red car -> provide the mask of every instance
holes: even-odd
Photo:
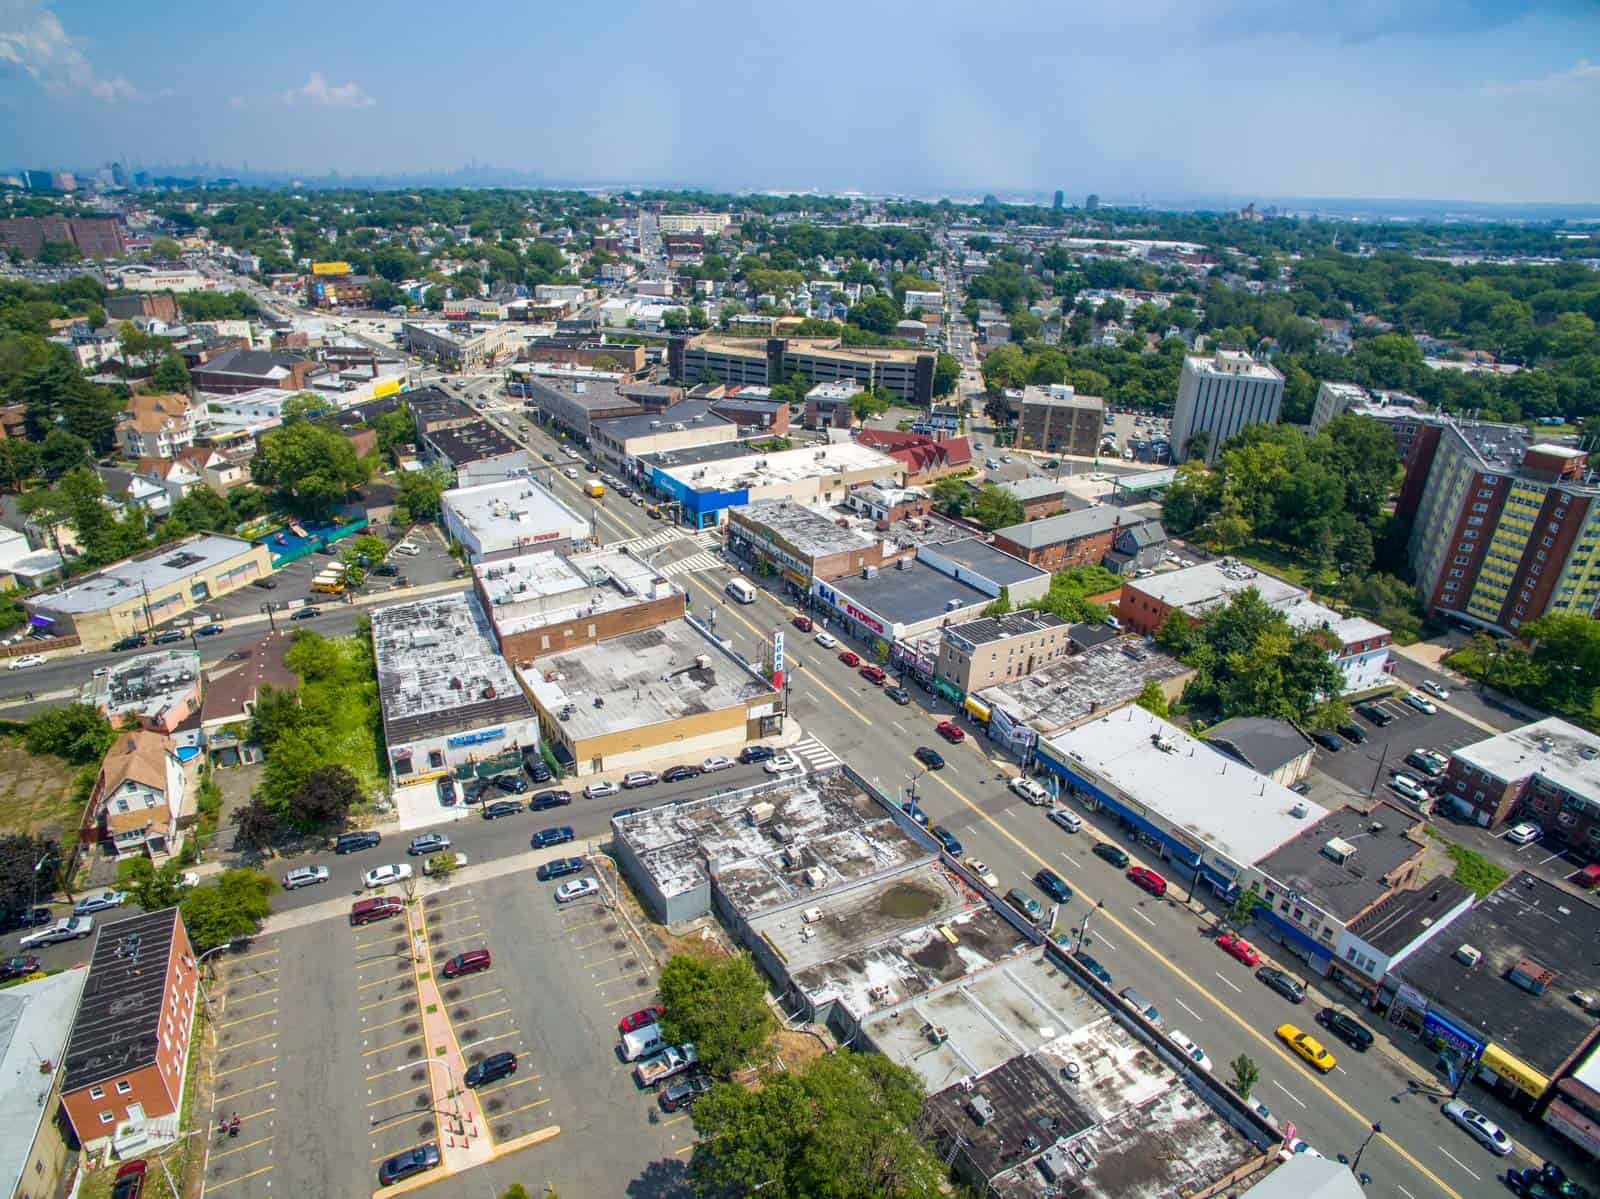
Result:
[[[1248,966],[1256,966],[1261,960],[1261,953],[1250,943],[1234,933],[1226,933],[1217,938],[1216,944],[1231,956]]]
[[[792,620],[793,626],[800,631],[805,632],[811,632],[814,627],[812,619],[803,615],[797,615]]]
[[[1142,866],[1133,866],[1127,872],[1127,878],[1154,896],[1159,898],[1165,895],[1168,884],[1164,877],[1154,871]]]
[[[953,744],[962,742],[965,738],[965,732],[952,721],[942,721],[937,725],[936,730],[946,741]]]
[[[849,667],[857,667],[860,663],[860,658],[854,651],[846,650],[839,653],[839,661]]]
[[[876,685],[882,686],[886,679],[886,673],[882,668],[874,664],[867,664],[859,668],[860,675]]]
[[[664,1008],[657,1006],[651,1006],[634,1012],[624,1017],[618,1024],[619,1033],[623,1035],[655,1022],[664,1014]]]
[[[138,1199],[142,1192],[142,1188],[148,1164],[143,1158],[126,1163],[117,1172],[112,1190],[112,1199]]]

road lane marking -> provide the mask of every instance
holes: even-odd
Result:
[[[1481,1177],[1473,1171],[1447,1150],[1440,1146],[1439,1151],[1453,1162],[1476,1181],[1481,1181]]]
[[[1214,972],[1217,978],[1236,992],[1242,994],[1243,990],[1218,972]]]
[[[1175,996],[1174,1001],[1198,1021],[1203,1022],[1204,1018],[1181,999]]]
[[[1307,1105],[1291,1092],[1275,1080],[1271,1080],[1275,1086],[1287,1096],[1305,1110]]]
[[[1156,923],[1137,908],[1130,910],[1137,916],[1151,926],[1152,928],[1157,927]]]

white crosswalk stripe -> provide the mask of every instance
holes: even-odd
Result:
[[[655,533],[640,537],[612,543],[615,546],[628,548],[636,552],[651,549],[679,539],[681,535],[677,529],[664,529]]]
[[[715,568],[723,564],[718,557],[708,552],[700,552],[678,561],[669,564],[662,569],[662,575],[669,577],[687,573],[698,572]]]
[[[783,752],[802,761],[811,772],[821,772],[841,763],[841,759],[824,744],[813,736],[807,735]]]

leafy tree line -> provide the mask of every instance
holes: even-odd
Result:
[[[1594,729],[1600,727],[1600,623],[1581,616],[1548,615],[1523,626],[1516,637],[1497,640],[1484,632],[1477,633],[1445,660],[1447,664],[1465,674],[1504,691],[1526,703],[1557,714]]]

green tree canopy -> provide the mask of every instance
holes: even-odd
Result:
[[[766,1000],[766,985],[748,954],[719,959],[680,953],[667,960],[656,985],[665,1011],[661,1021],[663,1036],[671,1043],[695,1043],[700,1061],[711,1073],[724,1077],[744,1064],[774,1031],[777,1025]]]
[[[971,517],[989,531],[1022,523],[1025,519],[1024,507],[1016,497],[995,484],[986,484],[979,492],[972,506]]]
[[[325,517],[370,475],[370,465],[361,459],[340,431],[307,421],[298,421],[264,433],[259,440],[259,450],[252,462],[252,477],[259,483],[273,488],[281,502],[300,515]]]
[[[30,753],[51,754],[76,764],[98,763],[112,744],[115,734],[110,722],[98,708],[90,704],[76,703],[46,710],[28,720],[24,730],[24,742]]]
[[[202,952],[233,941],[255,935],[270,910],[270,896],[279,889],[277,884],[268,874],[252,869],[231,869],[223,872],[212,881],[188,890],[179,906],[189,937],[198,951]]]

